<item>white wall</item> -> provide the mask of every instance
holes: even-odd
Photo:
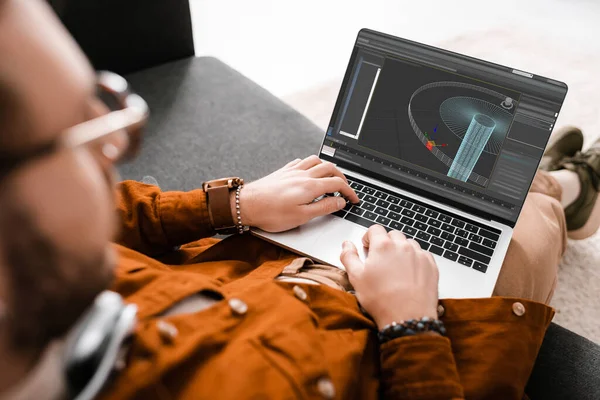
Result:
[[[357,31],[363,26],[432,45],[458,35],[492,29],[496,27],[519,26],[523,24],[547,37],[549,41],[568,41],[570,46],[590,47],[590,53],[600,51],[600,3],[592,0],[506,0],[502,1],[446,0],[397,1],[387,0],[307,0],[295,2],[284,0],[191,0],[197,55],[215,55],[278,96],[285,96],[340,76],[345,69]],[[550,60],[561,55],[543,55]],[[510,64],[519,68],[519,59]]]

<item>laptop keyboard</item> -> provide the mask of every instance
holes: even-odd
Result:
[[[422,249],[483,273],[486,272],[501,232],[494,228],[485,226],[462,217],[432,208],[413,199],[404,198],[403,196],[378,189],[364,182],[349,179],[350,186],[354,189],[361,201],[359,205],[348,204],[344,209],[333,214],[337,216],[365,227],[369,227],[374,224],[380,224],[389,231],[393,229],[403,232],[407,238],[411,238],[418,242]]]

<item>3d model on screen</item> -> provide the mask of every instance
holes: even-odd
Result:
[[[473,171],[482,154],[498,155],[513,118],[511,111],[516,105],[517,101],[503,94],[487,88],[466,83],[446,81],[430,83],[422,86],[412,94],[408,107],[409,121],[417,137],[434,156],[449,167],[448,176],[465,182],[469,181],[486,187],[489,177],[482,176]],[[428,108],[439,110],[439,117],[446,129],[438,129],[437,124],[433,130],[425,126],[421,129],[419,118],[414,116],[415,104],[423,104],[428,101]],[[446,135],[454,135],[459,141],[458,150],[444,144],[452,138]]]
[[[466,182],[468,179],[483,150],[492,134],[496,124],[493,119],[486,115],[482,114],[477,114],[473,117],[447,175],[450,177]]]

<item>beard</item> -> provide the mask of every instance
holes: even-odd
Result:
[[[110,286],[113,278],[112,267],[113,259],[110,246],[97,251],[84,253],[81,249],[63,249],[54,239],[40,231],[27,211],[18,206],[3,210],[0,224],[2,232],[1,254],[3,254],[8,278],[8,292],[6,321],[10,338],[15,349],[40,351],[54,339],[65,335],[79,318],[93,302],[97,295]]]

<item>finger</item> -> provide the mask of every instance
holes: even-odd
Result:
[[[302,161],[302,159],[298,158],[294,160],[285,165],[282,169],[292,168],[293,167]]]
[[[437,267],[437,265],[435,259],[432,254],[433,253],[427,252],[423,252],[425,253],[427,257],[429,262]]]
[[[303,170],[306,170],[315,166],[322,163],[322,159],[321,161],[316,155],[312,155],[302,160],[298,163],[295,166],[295,168]]]
[[[343,198],[339,197],[326,197],[318,201],[302,206],[307,217],[311,219],[315,218],[320,216],[327,215],[340,210],[346,206],[346,202]]]
[[[362,269],[365,267],[359,257],[356,247],[353,243],[349,241],[345,241],[342,246],[342,252],[340,256],[340,260],[344,266],[349,276],[354,276],[362,271]]]
[[[365,234],[362,239],[363,244],[365,248],[369,248],[372,244],[378,240],[381,240],[387,236],[387,232],[383,226],[375,224],[370,227]]]
[[[312,185],[314,189],[313,194],[315,198],[324,193],[329,193],[340,192],[342,196],[354,204],[359,203],[360,200],[354,190],[349,186],[347,182],[342,179],[338,177],[327,177],[314,180],[316,184]]]
[[[439,268],[435,262],[435,260],[432,260],[433,264],[432,268],[433,268],[434,277],[436,285],[437,286],[439,282]]]
[[[418,242],[417,242],[413,239],[407,239],[408,242],[415,250],[416,251],[420,252],[422,250]]]
[[[432,254],[428,252],[423,252],[427,255],[427,259],[432,269],[433,269],[436,282],[437,283],[439,279],[439,269],[435,260],[435,259]]]
[[[405,241],[406,240],[406,236],[401,232],[397,230],[393,230],[388,233],[388,234],[392,240],[396,241],[397,242]]]
[[[333,177],[336,176],[341,178],[347,183],[347,179],[343,173],[339,169],[335,167],[335,165],[329,162],[323,162],[309,169],[308,172],[310,177],[315,178]]]
[[[429,252],[422,251],[417,254],[417,257],[421,260],[420,262],[422,273],[434,278],[436,285],[439,278],[439,271],[437,265],[435,261]]]

